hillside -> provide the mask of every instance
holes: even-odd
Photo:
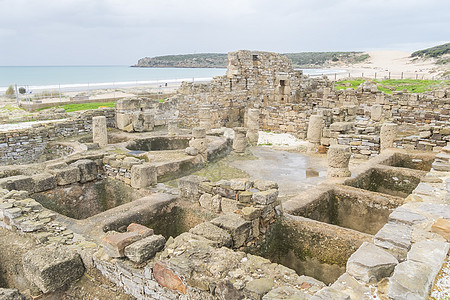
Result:
[[[202,54],[174,55],[151,57],[146,57],[138,60],[138,63],[132,67],[163,67],[180,68],[226,68],[227,64],[227,54],[215,53],[204,53]],[[300,53],[284,53],[292,62],[294,67],[299,68],[316,68],[335,63],[340,63],[349,64],[361,62],[369,58],[369,55],[362,52],[304,52]]]
[[[430,57],[437,58],[442,56],[446,54],[450,54],[450,43],[445,43],[447,44],[440,45],[425,49],[416,51],[411,54],[411,57]]]

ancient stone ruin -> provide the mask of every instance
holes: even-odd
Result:
[[[279,54],[254,51],[229,52],[227,73],[206,84],[183,83],[176,94],[163,102],[145,97],[118,100],[115,109],[106,108],[80,113],[66,121],[37,125],[28,129],[0,133],[0,299],[62,299],[66,297],[85,299],[231,299],[425,299],[432,292],[438,291],[450,274],[448,257],[450,236],[450,89],[420,94],[401,92],[383,93],[372,84],[364,84],[356,89],[336,90],[327,78],[312,79],[293,69],[288,59]],[[322,181],[294,194],[285,195],[281,183],[268,178],[239,177],[211,179],[193,174],[232,156],[239,164],[258,148],[259,135],[265,131],[291,134],[305,141],[302,157],[326,157],[328,170]],[[353,160],[364,161],[355,166]]]

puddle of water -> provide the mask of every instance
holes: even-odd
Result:
[[[249,174],[252,179],[272,180],[278,183],[279,187],[280,196],[295,194],[308,189],[318,184],[326,179],[327,167],[327,161],[326,157],[313,157],[298,153],[293,153],[284,151],[274,150],[267,147],[255,147],[251,149],[254,156],[258,158],[257,160],[244,160],[234,161],[229,163],[234,167],[244,171]]]

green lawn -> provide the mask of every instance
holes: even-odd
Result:
[[[432,90],[441,88],[450,85],[450,80],[431,80],[397,79],[387,79],[383,80],[371,80],[378,84],[377,89],[391,95],[393,91],[400,91],[405,90],[410,93],[421,93]],[[349,80],[339,81],[335,83],[335,87],[337,90],[351,88],[355,89],[362,83],[366,81],[362,79],[355,80]]]
[[[96,109],[100,107],[113,107],[115,106],[115,102],[103,102],[101,103],[90,103],[72,104],[68,104],[60,106],[54,107],[50,107],[39,109],[39,111],[41,110],[53,108],[64,108],[66,112],[72,112],[76,111],[89,110]]]

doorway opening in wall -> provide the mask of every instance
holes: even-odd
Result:
[[[280,84],[279,82],[280,87],[280,91],[281,95],[284,95],[285,93],[285,88],[286,84],[285,80],[280,80]],[[284,100],[283,97],[282,100]]]
[[[258,61],[258,55],[252,55],[253,61]]]

